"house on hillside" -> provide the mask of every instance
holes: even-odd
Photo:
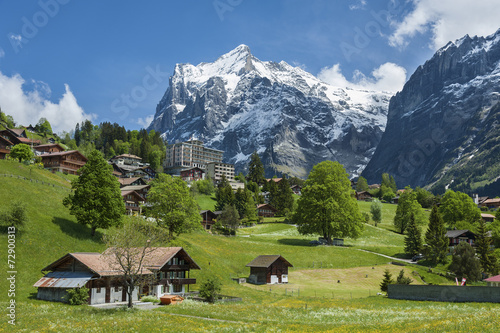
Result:
[[[495,215],[490,214],[486,213],[481,213],[481,217],[484,222],[494,222],[495,218],[496,218]]]
[[[260,255],[245,266],[250,268],[250,274],[248,280],[249,283],[258,284],[266,284],[288,283],[288,267],[293,267],[293,265],[280,255]]]
[[[206,174],[205,170],[202,169],[198,167],[194,167],[180,171],[180,178],[185,181],[188,182],[201,180],[205,179],[205,174]]]
[[[215,223],[218,216],[220,215],[221,211],[215,212],[210,211],[212,210],[202,210],[200,211],[200,215],[202,218],[202,226],[203,226],[205,230],[211,230],[212,227]]]
[[[269,204],[259,204],[257,207],[257,214],[258,216],[267,217],[274,217],[277,211],[278,210]]]
[[[500,287],[500,275],[496,275],[498,276],[493,276],[489,278],[482,280],[487,282],[487,286],[494,287]]]
[[[0,136],[0,159],[5,159],[7,154],[9,154],[11,149],[14,145],[14,144],[7,139],[2,136]]]
[[[79,169],[86,164],[87,158],[77,150],[70,151],[64,151],[58,152],[46,153],[39,155],[41,157],[44,168],[49,170],[52,172],[60,172],[68,174],[76,174]]]
[[[121,188],[121,191],[133,191],[137,193],[146,201],[147,201],[147,199],[148,193],[151,187],[151,185],[129,185]]]
[[[447,231],[446,236],[449,240],[449,247],[453,247],[456,246],[462,241],[469,243],[472,246],[474,246],[476,235],[472,232],[468,230],[451,230]]]
[[[356,192],[356,199],[360,201],[371,201],[373,197],[368,191],[362,191],[360,192]]]
[[[118,178],[119,184],[120,182],[120,187],[130,186],[143,185],[147,185],[147,183],[143,178],[139,177],[131,177],[129,178]]]
[[[125,203],[125,207],[127,212],[127,214],[132,215],[135,213],[141,214],[142,210],[141,205],[145,203],[145,198],[143,197],[135,191],[131,190],[124,190],[122,187],[121,191],[121,195]]]
[[[482,207],[486,207],[490,209],[498,209],[500,206],[500,198],[495,198],[491,199],[487,199],[483,201],[481,205]]]
[[[38,288],[37,299],[52,301],[66,301],[67,289],[79,288],[84,286],[89,289],[88,305],[128,301],[128,296],[122,278],[122,272],[112,251],[109,249],[102,253],[69,253],[42,269],[42,272],[50,271],[33,285]],[[137,301],[142,294],[160,297],[166,294],[182,294],[189,291],[189,285],[195,284],[196,280],[189,277],[190,269],[201,269],[182,247],[159,247],[146,254],[141,269],[141,273],[149,278],[143,288],[136,287],[131,300]]]
[[[56,144],[44,144],[34,147],[34,149],[37,155],[48,153],[56,153],[65,151],[64,146],[63,148],[60,144],[54,143]]]
[[[31,145],[35,146],[41,144],[40,140],[34,140],[27,137],[26,131],[24,128],[20,129],[10,129],[8,128],[4,130],[0,130],[0,136],[1,136],[13,143],[14,145],[22,143],[24,144]]]
[[[299,195],[301,194],[302,187],[298,185],[293,185],[289,188],[291,188],[294,194]]]
[[[109,159],[110,163],[114,163],[118,165],[131,165],[136,166],[138,167],[143,166],[141,162],[142,162],[142,158],[135,155],[129,154],[122,154],[120,155],[116,155]]]

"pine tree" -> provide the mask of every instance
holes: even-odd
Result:
[[[421,233],[415,222],[415,218],[414,214],[409,215],[409,220],[406,232],[407,233],[404,241],[405,243],[405,253],[409,254],[409,255],[413,256],[419,253],[422,248],[422,244]]]
[[[452,263],[450,264],[448,269],[452,272],[459,278],[465,278],[471,281],[476,281],[480,279],[481,275],[481,266],[479,261],[480,260],[476,258],[475,251],[469,243],[462,241],[459,245],[455,247],[454,252],[452,258]]]
[[[260,185],[264,183],[265,181],[265,174],[264,167],[257,152],[255,151],[254,151],[251,156],[249,166],[249,172],[247,176],[247,179],[256,183]]]
[[[475,245],[476,243],[476,251],[479,257],[483,273],[494,275],[498,274],[498,265],[496,257],[490,249],[491,239],[488,234],[484,220],[480,219],[478,229]]]
[[[449,240],[446,236],[446,231],[443,219],[439,213],[438,209],[436,205],[434,205],[431,212],[429,219],[429,223],[427,231],[425,235],[425,240],[427,245],[425,253],[427,258],[435,265],[444,261],[447,253]]]
[[[380,288],[382,292],[387,292],[389,283],[390,284],[393,284],[394,282],[392,278],[392,274],[390,273],[388,269],[385,269],[383,279],[380,285]]]
[[[216,191],[216,199],[217,203],[216,204],[215,209],[219,211],[222,211],[226,205],[234,205],[235,201],[234,194],[232,188],[224,175],[223,175],[221,180]]]
[[[368,191],[369,187],[368,186],[367,180],[363,177],[361,175],[358,179],[356,186],[356,191],[360,192],[364,191]]]
[[[410,277],[406,277],[404,274],[404,269],[402,269],[399,274],[396,281],[396,284],[405,284],[407,285],[412,283],[410,282],[413,282]]]

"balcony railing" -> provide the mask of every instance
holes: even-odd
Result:
[[[196,279],[194,278],[163,278],[165,279],[161,279],[157,282],[160,284],[183,285],[197,284],[196,283]]]

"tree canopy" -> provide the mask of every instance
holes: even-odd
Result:
[[[374,199],[370,207],[370,209],[371,215],[375,225],[376,226],[381,222],[382,218],[382,205],[380,201],[376,199]]]
[[[369,189],[367,181],[365,177],[360,176],[358,179],[356,186],[356,191],[360,192],[364,191],[368,191]]]
[[[416,194],[410,187],[406,187],[404,191],[400,196],[394,219],[394,225],[402,235],[406,230],[407,226],[410,220],[410,216],[413,214],[415,221],[416,225],[421,225],[425,224],[426,219],[423,210],[421,206],[416,199]]]
[[[157,221],[158,225],[167,229],[169,233],[169,237],[173,238],[182,233],[185,233],[201,227],[201,218],[198,205],[194,198],[190,195],[188,186],[182,179],[165,174],[159,174],[157,178],[152,181],[150,190],[148,193],[148,206],[145,211],[145,215],[153,218]]]
[[[466,194],[461,192],[455,192],[452,190],[448,190],[443,196],[439,210],[442,215],[444,222],[450,227],[454,227],[458,222],[463,221],[473,225],[481,219],[481,211],[474,202],[473,199]]]
[[[471,281],[478,281],[481,277],[481,269],[480,262],[478,258],[476,258],[475,251],[469,243],[462,241],[455,248],[452,257],[452,262],[449,266],[449,270],[455,274],[459,278],[465,278]]]
[[[219,211],[223,210],[226,205],[234,205],[235,203],[235,196],[233,190],[231,186],[224,175],[222,175],[221,181],[220,181],[216,190],[216,202],[215,209]]]
[[[298,227],[298,231],[302,234],[318,234],[322,236],[327,240],[328,244],[332,244],[332,237],[338,237],[342,238],[346,237],[357,238],[363,229],[363,220],[358,208],[357,202],[353,195],[349,178],[343,166],[337,162],[325,161],[314,166],[307,179],[297,206],[296,212],[294,213],[292,218]]]
[[[411,256],[419,254],[422,248],[422,242],[421,233],[415,222],[415,217],[413,213],[409,217],[409,221],[406,230],[406,235],[404,240],[405,248],[405,252]]]
[[[14,146],[13,146],[9,153],[10,157],[17,159],[21,162],[24,160],[27,161],[32,159],[34,155],[29,145],[25,144],[18,144]]]
[[[94,236],[96,228],[106,229],[112,226],[120,225],[125,211],[125,206],[121,196],[120,185],[117,179],[112,173],[112,166],[107,163],[99,151],[94,150],[89,154],[87,163],[79,170],[80,176],[71,182],[73,193],[67,196],[63,202],[65,206],[69,207],[71,214],[76,216],[78,223],[91,226],[91,235]]]

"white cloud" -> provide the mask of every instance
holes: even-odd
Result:
[[[347,87],[355,89],[395,92],[400,91],[406,81],[406,71],[404,68],[393,63],[388,62],[373,70],[370,77],[357,70],[355,71],[352,79],[348,80],[342,73],[339,64],[336,64],[331,67],[324,67],[318,75],[319,79],[331,85],[338,87]]]
[[[143,128],[147,128],[150,125],[154,118],[154,115],[150,115],[143,118],[138,118],[136,122]]]
[[[390,36],[389,41],[390,45],[397,47],[404,47],[409,43],[411,38],[418,34],[422,34],[430,31],[432,35],[431,48],[437,49],[467,34],[471,36],[485,36],[494,33],[500,26],[498,16],[500,9],[500,1],[496,0],[483,0],[479,1],[461,0],[411,0],[414,5],[414,9],[399,22],[391,22],[395,29],[394,33]]]
[[[87,119],[91,120],[97,117],[93,114],[86,114],[83,109],[79,106],[75,97],[71,91],[68,85],[65,84],[65,92],[56,104],[47,100],[50,90],[49,86],[42,82],[32,82],[34,87],[32,91],[24,91],[23,88],[25,81],[21,76],[17,74],[11,77],[5,76],[0,71],[0,106],[4,112],[12,116],[17,124],[26,125],[30,124],[35,125],[41,117],[45,117],[50,123],[54,132],[69,131],[75,127],[76,123]]]
[[[365,8],[367,3],[366,0],[353,0],[357,3],[349,5],[349,9],[352,10],[363,9]]]
[[[1,47],[0,49],[0,58],[3,58],[5,56],[5,52]]]

